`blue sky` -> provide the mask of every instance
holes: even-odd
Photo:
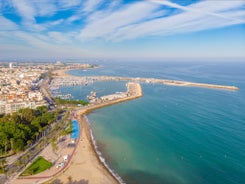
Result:
[[[128,0],[0,0],[0,59],[57,59],[108,58],[140,59],[183,58],[245,58],[245,1],[231,0],[209,0],[205,1],[191,0],[140,0],[136,1]]]

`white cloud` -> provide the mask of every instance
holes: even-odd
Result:
[[[46,0],[31,0],[33,1],[27,0],[12,0],[12,4],[13,6],[17,11],[20,16],[26,21],[35,21],[35,17],[38,16],[50,16],[54,14],[58,9],[58,8],[54,3],[54,1]]]
[[[43,1],[35,0],[31,1],[27,0],[12,0],[12,5],[20,16],[21,16],[22,20],[22,24],[25,28],[26,29],[37,31],[42,31],[47,29],[47,27],[53,25],[52,23],[42,24],[38,24],[36,21],[36,17],[40,16],[45,17],[51,16],[52,15],[57,11],[57,7],[54,5],[52,1],[48,0],[41,0]]]
[[[18,26],[13,22],[8,19],[7,19],[4,17],[0,15],[0,31],[4,31],[2,30],[6,31],[7,29],[7,31],[14,30],[18,29]]]
[[[222,15],[218,13],[216,13],[216,11],[220,11],[222,8],[222,12],[223,11],[231,10],[233,8],[242,7],[240,6],[244,5],[244,1],[232,1],[234,2],[228,1],[222,1],[222,4],[218,3],[215,3],[211,1],[200,1],[202,2],[192,4],[188,6],[184,6],[178,5],[178,4],[163,0],[152,0],[150,1],[154,2],[171,7],[176,8],[193,13],[201,13],[207,15],[217,16],[218,17],[227,19],[231,19],[232,18],[228,17]]]
[[[58,4],[60,8],[69,8],[80,5],[81,4],[83,0],[58,0]]]
[[[25,0],[12,0],[13,4],[13,5],[16,9],[19,14],[25,21],[29,21],[34,22],[35,20],[34,15],[35,17],[36,12],[34,7],[33,6],[29,1]]]
[[[104,38],[110,34],[112,34],[120,28],[129,25],[137,23],[144,20],[145,19],[149,18],[149,17],[159,6],[156,5],[151,3],[143,2],[144,1],[132,4],[113,12],[107,12],[109,11],[95,13],[89,20],[86,27],[81,31],[80,38],[83,39],[92,39],[101,37],[105,37]]]
[[[99,0],[6,0],[6,3],[0,0],[0,8],[1,12],[5,8],[10,8],[6,11],[14,11],[23,18],[21,23],[15,23],[0,14],[0,38],[1,54],[4,49],[3,45],[8,44],[16,48],[21,48],[21,44],[25,47],[27,52],[28,47],[36,51],[47,52],[51,55],[54,53],[59,53],[76,56],[80,55],[75,52],[86,53],[90,53],[82,48],[85,41],[95,40],[98,45],[104,41],[109,42],[120,42],[126,40],[130,40],[152,36],[162,36],[207,30],[245,23],[245,8],[244,10],[245,1],[201,1],[187,6],[183,6],[166,0],[160,0],[136,1],[132,3],[125,4],[120,0],[111,1]],[[64,17],[51,17],[60,11],[64,11]],[[37,23],[37,17],[45,17],[44,23]],[[81,24],[77,26],[73,21],[80,20]],[[173,14],[167,7],[176,9]],[[98,9],[102,3],[106,8]],[[72,15],[68,14],[73,11]],[[10,35],[8,31],[12,31]],[[66,29],[61,30],[61,27]],[[55,29],[57,25],[60,25]]]
[[[25,59],[45,59],[50,61],[52,59],[56,60],[59,59],[71,58],[74,59],[79,58],[90,57],[95,54],[87,50],[86,49],[69,46],[61,45],[63,46],[55,46],[55,45],[44,48],[39,48],[20,45],[15,45],[14,48],[12,44],[5,44],[4,46],[0,45],[1,54],[1,58],[0,59],[18,59],[16,60]]]
[[[66,57],[75,58],[88,57],[95,56],[95,53],[99,53],[99,51],[96,52],[94,51],[92,52],[82,47],[72,43],[68,44],[64,44],[66,38],[69,38],[73,36],[73,33],[69,33],[68,35],[64,35],[58,32],[51,32],[47,35],[38,34],[34,33],[28,33],[21,31],[14,31],[10,34],[6,31],[0,31],[0,44],[1,58],[18,59],[22,59],[33,58],[40,59],[63,58],[68,58]],[[52,41],[56,38],[56,42]],[[12,38],[11,42],[9,38]]]
[[[72,33],[66,34],[59,32],[53,31],[48,33],[49,39],[50,37],[52,41],[56,43],[64,43],[68,44],[67,43],[71,44],[72,40],[72,38],[74,35]]]
[[[88,12],[90,12],[96,9],[98,5],[99,6],[103,1],[104,0],[86,0],[84,4],[83,11]]]
[[[57,12],[58,11],[58,7],[52,2],[54,1],[46,0],[34,0],[34,1],[32,0],[33,4],[34,7],[36,12],[36,16],[45,16],[43,17],[51,16]]]
[[[171,7],[181,8],[184,11],[178,14],[170,16],[147,21],[137,24],[129,25],[116,30],[112,31],[111,39],[116,41],[120,41],[124,40],[133,39],[140,37],[149,36],[155,35],[162,36],[179,33],[193,32],[210,29],[218,28],[231,25],[245,23],[244,15],[245,11],[243,10],[238,10],[241,6],[245,4],[245,1],[226,1],[223,3],[219,3],[212,1],[202,1],[198,3],[185,7],[178,5],[165,1],[159,1],[166,5],[171,5]]]
[[[81,19],[81,15],[79,15],[75,14],[77,15],[73,15],[66,19],[67,22],[70,23]]]

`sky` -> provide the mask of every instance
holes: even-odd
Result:
[[[245,61],[245,0],[143,0],[139,0],[135,1],[131,0],[0,0],[0,60],[9,59],[73,59],[96,58],[149,59],[175,58],[179,59],[186,58],[240,58]]]

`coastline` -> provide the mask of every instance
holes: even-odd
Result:
[[[93,104],[87,107],[77,110],[77,114],[79,118],[79,121],[82,125],[80,132],[82,138],[78,142],[78,148],[70,165],[65,171],[55,178],[63,182],[67,181],[67,178],[70,176],[75,179],[75,181],[79,180],[88,181],[92,183],[117,183],[124,182],[119,180],[116,175],[110,169],[101,159],[96,149],[96,145],[93,143],[93,139],[90,128],[88,123],[85,119],[85,115],[96,109],[111,105],[138,98],[142,96],[142,90],[140,86],[140,92],[133,96],[126,97],[122,99],[118,99],[111,101],[106,102],[99,104]],[[225,86],[210,84],[200,83],[196,83],[181,81],[166,80],[158,79],[154,79],[158,83],[169,85],[180,86],[189,86],[222,89],[234,90],[238,90],[238,88],[234,86]],[[70,75],[66,72],[69,70],[60,70],[56,72],[55,78],[70,77],[77,79],[82,77]],[[112,77],[111,81],[112,80],[132,80],[133,78],[126,78]],[[85,154],[83,153],[89,151],[84,149],[87,147],[90,151],[90,153],[82,161],[81,157]],[[134,78],[136,82],[147,82],[148,78],[141,78],[141,80]],[[86,169],[89,168],[89,171]],[[88,160],[84,160],[86,158]]]
[[[98,152],[96,143],[93,136],[92,130],[87,119],[86,118],[86,114],[82,114],[84,115],[81,115],[81,117],[83,124],[81,124],[85,127],[85,131],[90,142],[90,143],[98,161],[102,166],[116,181],[116,183],[120,183],[118,184],[124,183],[121,177],[116,173],[112,170],[111,169],[107,163],[103,160],[105,158],[101,157],[101,153]]]
[[[71,163],[63,173],[61,173],[56,177],[51,180],[56,181],[66,182],[70,176],[74,181],[78,182],[83,181],[83,182],[112,184],[124,183],[122,179],[117,174],[113,172],[105,162],[96,149],[96,145],[93,138],[92,132],[87,121],[84,116],[94,110],[119,103],[120,103],[138,98],[142,96],[142,91],[140,83],[130,83],[128,91],[132,95],[121,98],[93,104],[77,109],[75,113],[78,118],[78,122],[80,123],[80,138],[77,142],[77,149],[72,159]]]
[[[70,165],[64,171],[54,178],[48,183],[51,183],[57,181],[63,183],[69,182],[69,177],[72,178],[72,182],[85,183],[87,182],[97,184],[103,183],[105,184],[109,183],[114,184],[118,184],[119,182],[110,172],[104,165],[100,160],[98,155],[93,145],[89,127],[84,117],[84,116],[88,111],[85,109],[80,109],[76,111],[80,125],[80,138],[77,142],[77,149],[72,158]]]

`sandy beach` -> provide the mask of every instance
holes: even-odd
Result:
[[[70,70],[68,69],[63,69],[59,70],[56,70],[52,72],[54,78],[55,77],[62,77],[71,76],[73,75],[69,75],[67,72]],[[75,75],[74,77],[76,77]]]
[[[84,114],[88,111],[84,110],[78,110],[76,114],[80,117],[78,119],[80,123],[80,140],[78,140],[76,152],[75,153],[70,164],[66,170],[58,176],[48,183],[53,183],[58,182],[67,183],[72,180],[72,182],[82,183],[99,184],[114,184],[119,183],[110,173],[100,161],[93,147],[93,146],[90,135],[90,131],[87,123],[85,119],[84,118]]]

